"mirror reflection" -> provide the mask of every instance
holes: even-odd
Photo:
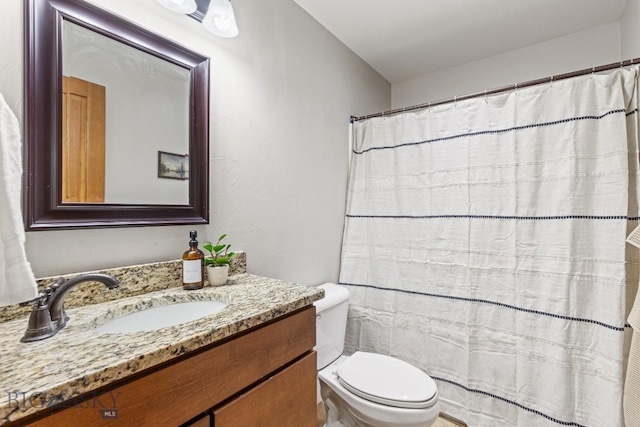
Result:
[[[144,204],[189,205],[188,155],[189,151],[189,118],[190,74],[189,70],[65,20],[63,24],[62,63],[63,80],[62,143],[62,203]]]

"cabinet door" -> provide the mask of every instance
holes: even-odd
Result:
[[[211,427],[211,418],[209,414],[205,414],[195,419],[190,421],[182,426],[180,427]]]
[[[316,354],[313,352],[300,360],[251,389],[225,405],[213,411],[213,426],[218,427],[313,427],[317,426],[316,413],[316,383],[317,377]]]

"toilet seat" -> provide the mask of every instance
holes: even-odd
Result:
[[[336,368],[336,373],[339,383],[345,388],[356,395],[366,400],[398,408],[419,409],[430,407],[437,402],[437,387],[432,378],[419,369],[408,363],[392,357],[379,354],[363,352],[356,352]]]

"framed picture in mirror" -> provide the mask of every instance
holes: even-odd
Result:
[[[159,151],[158,152],[158,178],[162,178],[184,180],[189,180],[189,156]]]

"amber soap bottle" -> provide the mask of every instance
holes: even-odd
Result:
[[[182,285],[184,290],[193,290],[203,288],[204,282],[203,278],[204,262],[204,253],[198,249],[197,231],[193,230],[190,233],[189,250],[185,251],[182,257]]]

